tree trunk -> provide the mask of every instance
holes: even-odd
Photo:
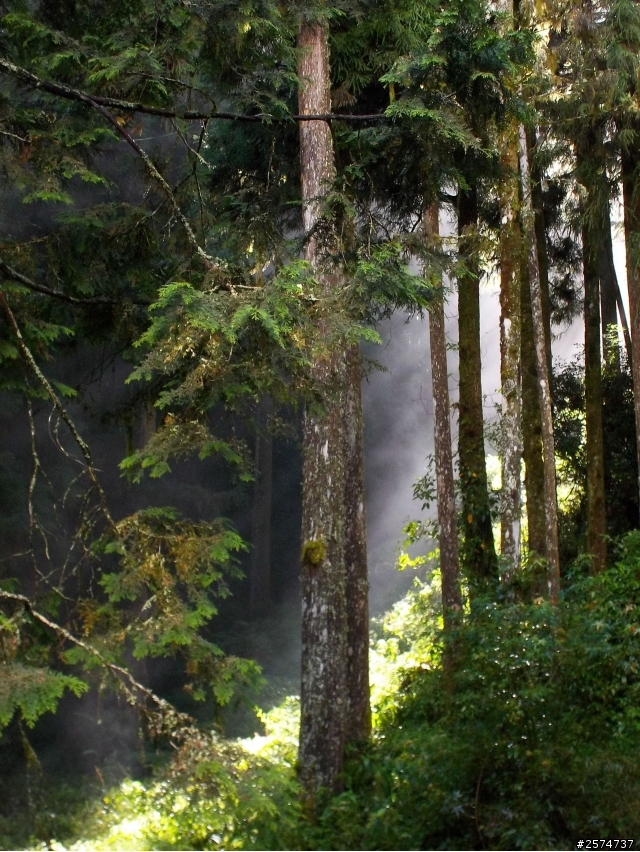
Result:
[[[522,381],[522,422],[523,454],[525,465],[525,482],[528,540],[528,548],[530,555],[544,556],[546,549],[546,535],[544,493],[544,471],[542,437],[542,427],[538,386],[538,377],[529,281],[527,264],[523,262],[521,281],[521,347]]]
[[[603,397],[602,393],[600,300],[598,270],[598,241],[602,238],[600,233],[585,225],[582,230],[584,287],[585,297],[584,319],[585,325],[585,394],[587,473],[587,522],[588,548],[592,561],[592,570],[597,573],[604,570],[606,562],[604,485],[604,460],[602,418]]]
[[[429,312],[430,351],[432,378],[432,390],[434,409],[434,439],[440,559],[442,582],[443,616],[445,631],[449,632],[462,605],[459,564],[452,452],[445,329],[444,296],[440,281],[440,290],[434,297]],[[425,222],[427,235],[437,237],[439,232],[438,205],[434,204],[426,211]]]
[[[458,278],[459,348],[459,448],[460,482],[462,494],[464,539],[463,562],[470,582],[474,584],[497,580],[498,572],[490,513],[484,441],[484,430],[481,377],[479,284],[480,274],[473,237],[477,222],[477,192],[473,188],[467,191],[460,189],[458,199],[458,224],[459,250],[467,268]]]
[[[543,312],[543,300],[535,228],[535,217],[532,202],[527,139],[524,126],[520,125],[518,129],[520,174],[522,193],[521,213],[523,237],[526,243],[532,311],[533,333],[535,345],[542,427],[545,507],[546,541],[545,555],[547,559],[549,596],[552,603],[558,603],[560,594],[560,576],[554,434],[546,336]]]
[[[273,414],[273,399],[267,395],[259,401],[256,418],[255,464],[255,478],[252,513],[252,531],[251,538],[252,546],[250,576],[250,617],[260,616],[269,610],[271,599],[271,561],[270,557],[271,543],[272,476],[273,439],[270,429],[270,420]]]
[[[598,254],[598,274],[600,282],[600,311],[602,331],[602,350],[604,354],[604,363],[609,368],[620,371],[620,350],[618,334],[617,295],[619,291],[614,261],[611,227],[610,209],[608,199],[603,211],[602,231],[599,235],[600,243]]]
[[[511,138],[511,134],[505,134],[502,142],[503,150],[502,164],[505,171],[501,196],[500,267],[500,335],[501,379],[503,403],[501,423],[502,431],[501,550],[507,576],[512,576],[520,567],[521,489],[521,475],[520,471],[522,454],[521,431],[521,380],[520,343],[521,331],[520,308],[520,273],[519,266],[520,244],[519,224],[517,219],[518,197],[517,172],[518,165],[516,140]]]
[[[324,392],[325,413],[305,412],[303,439],[302,550],[301,564],[302,628],[301,721],[299,751],[299,770],[308,808],[314,812],[318,791],[322,788],[334,793],[341,789],[346,729],[347,693],[347,621],[345,555],[345,516],[344,389],[346,385],[346,352],[336,349],[313,366],[313,378]],[[301,176],[304,228],[308,238],[304,255],[327,290],[338,285],[338,276],[327,260],[331,247],[320,243],[322,231],[316,227],[322,215],[321,199],[336,174],[330,126],[324,121],[300,122]],[[330,112],[330,81],[327,30],[319,24],[303,23],[298,35],[300,88],[299,112],[314,114]]]
[[[640,479],[640,266],[637,248],[640,244],[640,189],[637,185],[637,171],[640,161],[636,148],[634,147],[622,152],[622,168],[626,259],[632,353],[632,370],[636,427],[636,445],[639,477]]]
[[[547,248],[546,231],[542,182],[542,172],[534,160],[531,167],[531,189],[532,205],[534,209],[534,217],[536,244],[540,282],[543,324],[545,333],[545,347],[550,385],[551,397],[553,401],[553,369],[551,323],[551,307],[549,281],[549,264]],[[537,143],[535,130],[526,130],[528,150],[532,151]]]
[[[369,672],[369,624],[365,502],[364,483],[364,450],[363,417],[361,392],[362,370],[358,344],[350,346],[347,353],[347,383],[345,395],[344,418],[345,450],[345,554],[346,576],[347,629],[347,702],[345,739],[347,743],[365,740],[371,735],[371,718]]]

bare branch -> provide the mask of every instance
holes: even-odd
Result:
[[[99,496],[104,515],[111,528],[115,530],[116,526],[108,507],[105,493],[97,477],[89,448],[79,433],[73,421],[49,382],[40,369],[24,339],[14,315],[4,293],[0,292],[0,302],[8,318],[18,342],[19,347],[27,363],[51,400],[55,408],[68,427],[85,460],[87,472]]]

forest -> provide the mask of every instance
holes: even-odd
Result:
[[[72,850],[521,849],[632,848],[640,832],[640,2],[626,0],[0,0],[0,849]]]

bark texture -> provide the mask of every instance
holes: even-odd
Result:
[[[474,189],[467,191],[460,189],[458,200],[458,223],[459,251],[465,262],[466,270],[458,279],[459,350],[459,448],[460,482],[462,494],[464,542],[463,561],[471,583],[483,583],[497,580],[498,572],[491,520],[486,469],[481,373],[479,284],[480,274],[473,238],[477,224],[477,197]]]
[[[272,503],[273,437],[269,429],[269,422],[273,414],[273,399],[269,396],[264,396],[258,404],[256,415],[255,468],[255,477],[252,512],[252,528],[251,539],[252,545],[250,575],[250,617],[262,615],[268,611],[271,601],[271,523]]]
[[[521,286],[521,307],[522,313],[521,332],[522,396],[522,422],[523,456],[525,464],[525,482],[528,540],[529,554],[544,557],[546,550],[546,537],[544,491],[544,470],[542,440],[542,428],[538,382],[538,376],[531,304],[531,297],[527,265],[523,263]]]
[[[520,235],[517,215],[518,203],[518,184],[517,180],[518,160],[516,134],[506,134],[502,141],[503,148],[502,163],[505,174],[501,194],[500,271],[500,338],[502,405],[502,447],[501,534],[501,555],[504,561],[506,574],[511,575],[519,570],[521,546],[521,466],[522,452],[521,429],[521,374],[520,263]]]
[[[529,162],[529,153],[525,128],[520,124],[518,131],[520,176],[522,197],[521,214],[523,237],[526,243],[532,311],[533,334],[535,346],[542,429],[545,507],[546,541],[545,555],[547,559],[549,596],[552,603],[558,603],[560,594],[560,571],[555,462],[555,449],[551,394],[545,328],[542,291],[535,228],[535,218],[532,201]]]
[[[587,471],[587,544],[592,570],[597,573],[604,570],[606,562],[606,546],[604,538],[606,530],[604,490],[603,403],[601,346],[604,337],[605,353],[608,349],[605,333],[604,318],[601,325],[601,299],[612,287],[608,277],[606,244],[610,239],[610,222],[608,188],[603,178],[606,173],[602,127],[587,126],[576,143],[576,158],[578,178],[586,190],[582,212],[582,251],[584,294],[585,358],[585,403]],[[613,322],[616,323],[615,295],[607,293],[606,303],[613,307]]]
[[[638,151],[634,148],[623,151],[622,158],[622,168],[624,211],[624,227],[629,305],[632,354],[632,368],[636,430],[636,444],[639,476],[640,478],[640,266],[638,254],[638,248],[640,237],[640,195],[637,184],[637,171],[640,161]]]
[[[531,197],[534,210],[534,222],[540,284],[543,322],[545,334],[545,348],[547,359],[547,366],[550,382],[551,396],[553,400],[553,372],[551,322],[551,306],[549,280],[549,261],[547,249],[547,241],[543,192],[542,187],[542,173],[534,158],[531,164]],[[537,143],[535,130],[531,129],[526,131],[527,143],[529,151],[533,151]]]
[[[347,383],[345,393],[344,421],[345,459],[345,553],[347,621],[347,701],[345,738],[347,743],[365,740],[371,735],[371,719],[369,669],[369,624],[365,497],[364,488],[364,450],[363,417],[361,391],[362,373],[359,346],[353,345],[347,350]]]
[[[324,391],[325,413],[305,412],[303,438],[302,553],[301,557],[302,633],[301,720],[299,753],[300,778],[310,809],[314,809],[317,795],[321,787],[335,793],[340,790],[344,756],[347,698],[347,617],[344,539],[345,519],[344,389],[346,382],[346,360],[344,351],[334,351],[313,366],[313,378]],[[323,244],[322,235],[327,229],[318,228],[322,213],[322,197],[335,175],[334,155],[330,127],[325,121],[300,122],[301,177],[304,229],[309,236],[304,254],[327,290],[338,285],[337,273],[327,265],[328,246]],[[300,90],[299,113],[325,114],[330,112],[330,82],[327,32],[320,24],[302,24],[298,37]]]
[[[600,351],[601,338],[598,245],[601,235],[591,227],[584,226],[582,232],[584,290],[585,302],[584,313],[585,335],[585,402],[586,424],[587,480],[587,525],[588,547],[592,562],[592,570],[597,573],[604,570],[606,562],[605,524],[603,428],[602,419],[603,403],[601,358]]]
[[[434,410],[434,439],[440,559],[442,582],[443,614],[445,631],[449,631],[462,605],[453,470],[445,327],[444,296],[441,288],[429,311],[430,352],[432,376],[432,390]],[[429,236],[438,237],[438,205],[432,205],[427,211],[425,218],[425,231]]]

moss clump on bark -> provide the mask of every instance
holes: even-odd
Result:
[[[302,553],[301,558],[302,562],[317,567],[322,563],[326,556],[326,543],[321,539],[316,540],[310,540],[305,542],[302,548]]]

